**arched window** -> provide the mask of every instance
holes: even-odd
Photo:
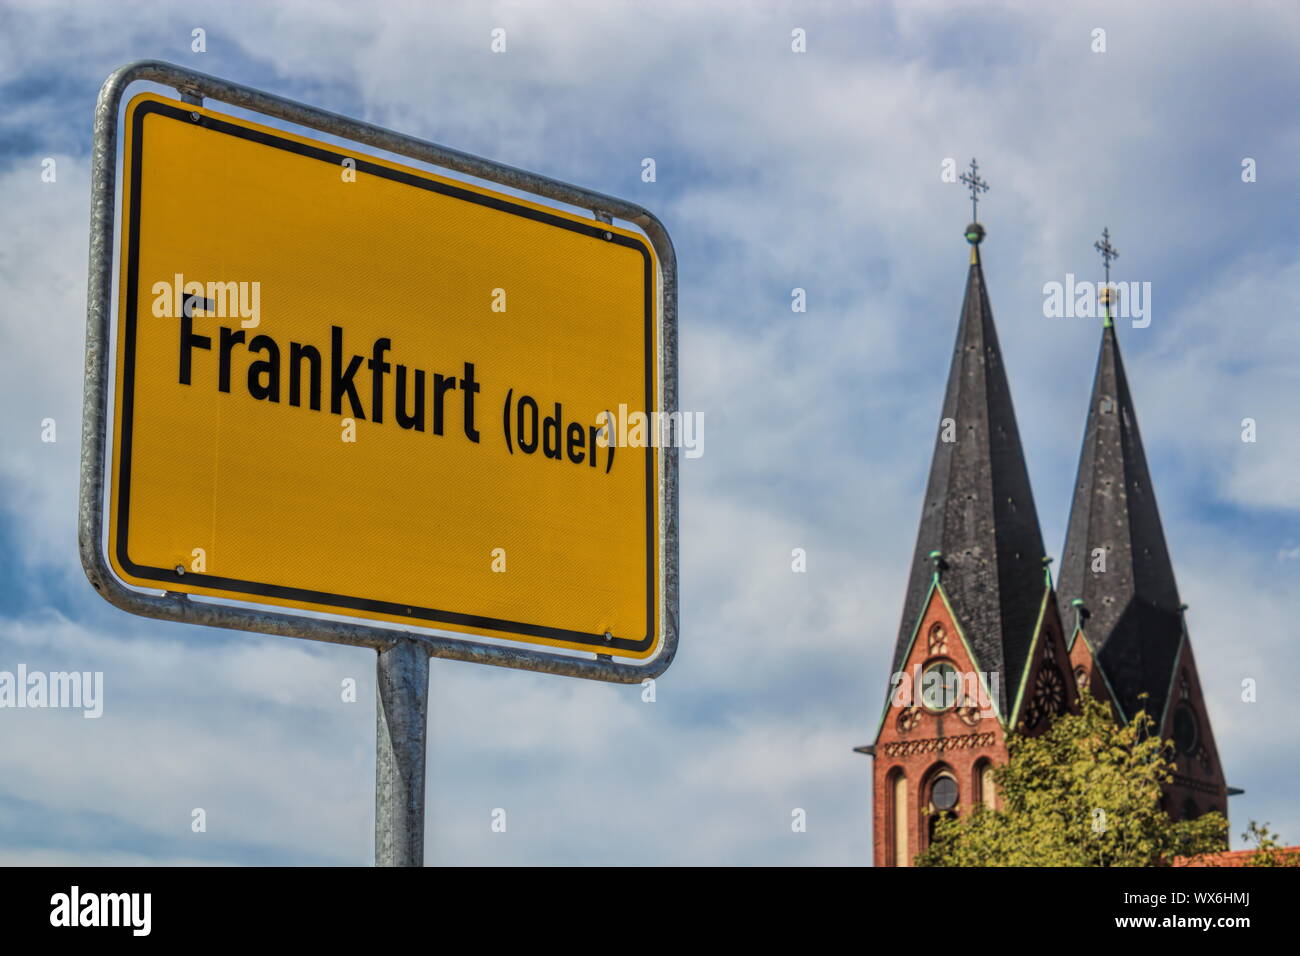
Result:
[[[895,768],[890,774],[887,780],[887,789],[889,800],[886,825],[887,855],[887,865],[898,866],[911,866],[911,855],[909,851],[909,807],[907,778],[900,768]]]
[[[988,758],[981,758],[976,764],[974,770],[974,781],[976,789],[976,801],[991,810],[996,808],[996,795],[993,774],[993,764]]]
[[[931,784],[931,806],[941,812],[949,812],[955,809],[958,803],[959,790],[955,778],[946,773],[936,777]]]
[[[940,818],[955,815],[959,802],[959,787],[951,769],[945,765],[940,764],[930,770],[924,787],[925,811],[927,816],[925,835],[927,845],[932,840],[935,828]]]

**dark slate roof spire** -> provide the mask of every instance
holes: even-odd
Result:
[[[936,573],[982,670],[1000,673],[997,707],[1005,719],[1026,661],[1046,588],[1043,566],[1044,548],[978,251],[986,231],[975,221],[965,231],[972,252],[964,299],[896,648],[894,671],[902,664]]]
[[[1058,584],[1062,619],[1069,633],[1079,619],[1127,719],[1141,706],[1137,695],[1148,692],[1147,711],[1159,720],[1164,708],[1183,630],[1181,605],[1115,329],[1107,308]],[[1104,553],[1104,570],[1094,570],[1098,565],[1097,549]],[[1079,611],[1072,603],[1081,600]]]

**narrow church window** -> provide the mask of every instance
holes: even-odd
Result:
[[[910,866],[911,860],[908,847],[909,818],[908,813],[908,790],[906,778],[902,771],[896,769],[893,773],[891,788],[890,809],[891,824],[889,862],[896,866]]]
[[[1194,711],[1188,703],[1180,703],[1174,712],[1173,727],[1173,735],[1175,743],[1179,751],[1184,754],[1192,754],[1196,751],[1199,740],[1199,724]]]
[[[925,832],[927,846],[933,840],[936,826],[941,818],[952,816],[959,802],[959,788],[956,780],[944,765],[939,765],[938,771],[933,773],[923,790],[926,797],[926,809],[927,816]]]
[[[977,801],[989,809],[995,809],[995,787],[993,777],[993,766],[990,760],[982,759],[976,764],[974,777],[977,789]]]

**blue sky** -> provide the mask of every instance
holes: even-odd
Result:
[[[869,760],[850,752],[875,732],[965,276],[966,194],[939,177],[943,160],[977,157],[987,180],[985,266],[1046,543],[1061,548],[1100,329],[1093,320],[1043,317],[1043,283],[1100,276],[1092,242],[1107,225],[1120,252],[1114,278],[1152,282],[1152,324],[1120,335],[1212,721],[1230,784],[1247,789],[1229,805],[1236,834],[1254,817],[1300,844],[1296,731],[1300,654],[1294,639],[1300,556],[1300,266],[1296,241],[1300,11],[1294,4],[719,4],[625,3],[142,4],[6,3],[0,6],[0,669],[104,670],[105,716],[96,722],[66,711],[0,710],[0,862],[368,863],[373,855],[373,655],[367,651],[146,621],[111,609],[85,583],[75,548],[91,122],[97,89],[114,67],[139,58],[165,59],[644,203],[668,225],[681,263],[681,404],[705,417],[705,456],[682,462],[682,650],[650,705],[633,689],[435,661],[431,677],[428,861],[435,863],[869,863]],[[507,53],[488,51],[492,28],[507,29]],[[808,312],[790,312],[792,288],[807,289]],[[808,551],[808,573],[790,573],[794,547]],[[356,678],[360,700],[342,703],[339,683]],[[190,832],[192,808],[207,810],[207,833]],[[1258,421],[1258,442],[1239,440],[1244,417]],[[807,833],[791,833],[791,809],[807,811]],[[807,30],[807,53],[790,52],[793,28]],[[207,52],[190,52],[193,28],[207,30]],[[1257,182],[1241,182],[1242,158],[1257,160]],[[1257,702],[1240,701],[1243,678],[1258,681]],[[57,182],[41,182],[43,158],[57,159]],[[40,442],[45,417],[57,420],[57,443]],[[640,181],[645,156],[657,160],[657,182]],[[489,828],[496,807],[508,811],[507,833]],[[1106,29],[1106,53],[1092,52],[1093,29]]]

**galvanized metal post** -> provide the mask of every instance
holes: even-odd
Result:
[[[423,866],[426,752],[429,658],[427,650],[414,641],[403,640],[378,652],[376,692],[377,706],[377,739],[375,825],[375,866]]]

